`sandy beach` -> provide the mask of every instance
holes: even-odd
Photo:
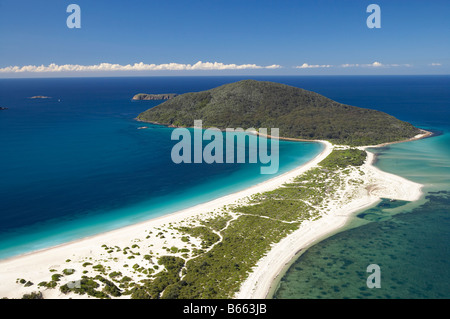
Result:
[[[364,181],[365,186],[354,190],[349,187],[343,193],[354,192],[354,197],[350,202],[342,201],[336,201],[329,212],[323,214],[321,219],[301,224],[298,230],[288,236],[275,245],[266,256],[259,261],[255,268],[236,295],[238,299],[252,298],[256,299],[267,298],[286,266],[294,259],[297,254],[325,237],[335,233],[345,225],[353,214],[376,204],[383,198],[397,200],[414,201],[420,199],[423,185],[413,182],[399,176],[382,171],[373,166],[375,155],[366,149],[373,147],[383,147],[398,142],[362,147],[368,154],[366,161],[361,168],[365,174]],[[407,142],[417,140],[431,136],[431,132],[422,129],[422,133],[402,142]]]
[[[260,260],[248,278],[243,284],[240,291],[235,296],[239,299],[259,299],[266,298],[283,270],[298,253],[343,227],[354,213],[378,203],[383,198],[410,201],[418,200],[422,194],[421,189],[423,185],[415,183],[398,176],[384,172],[373,166],[374,154],[367,151],[368,155],[366,162],[361,168],[365,174],[364,179],[365,187],[351,188],[344,189],[342,198],[352,193],[351,201],[337,200],[331,203],[331,209],[327,212],[323,212],[322,218],[314,221],[303,222],[298,230],[289,235],[273,246],[269,253]]]
[[[167,247],[176,246],[182,248],[187,246],[181,239],[182,235],[172,228],[176,225],[184,225],[198,222],[198,218],[209,218],[214,211],[218,211],[225,206],[240,203],[251,195],[275,189],[313,167],[330,154],[333,148],[330,142],[320,141],[325,146],[322,152],[309,162],[285,173],[241,191],[171,214],[115,230],[46,249],[0,261],[0,297],[21,298],[24,294],[39,290],[36,285],[43,281],[49,281],[53,271],[60,273],[65,269],[73,269],[75,274],[79,274],[86,270],[82,263],[102,263],[106,268],[119,269],[132,278],[138,280],[137,274],[133,273],[132,269],[128,270],[123,265],[133,265],[140,256],[144,255],[149,248],[157,255],[167,254]],[[123,247],[133,247],[134,260],[129,260],[130,255],[116,254],[113,259],[107,259],[107,253],[104,247]],[[72,295],[65,295],[57,289],[45,289],[43,293],[44,298],[75,298],[84,296]],[[171,232],[172,236],[157,236],[151,240],[146,240],[151,244],[142,245],[143,240],[151,233],[161,232],[167,234]],[[19,278],[33,283],[33,285],[26,287],[22,284],[16,282]],[[70,281],[70,276],[65,280]]]
[[[175,213],[112,231],[32,253],[0,261],[0,297],[21,298],[23,294],[41,290],[44,298],[85,298],[89,297],[72,294],[66,295],[56,289],[38,289],[37,284],[44,281],[49,281],[52,273],[61,273],[68,269],[78,275],[64,276],[61,281],[69,282],[82,274],[95,276],[95,272],[85,267],[86,263],[93,264],[101,263],[108,270],[121,272],[137,281],[141,279],[142,274],[136,272],[131,266],[141,260],[150,249],[153,255],[147,261],[156,266],[157,257],[168,253],[170,247],[191,248],[195,244],[200,245],[200,241],[196,243],[192,241],[190,247],[182,239],[183,234],[178,232],[176,226],[199,224],[200,220],[219,214],[224,206],[242,203],[251,195],[275,189],[315,166],[330,154],[336,146],[326,141],[318,141],[324,144],[324,150],[311,161],[288,172],[246,189]],[[299,228],[276,244],[272,248],[257,264],[234,298],[265,298],[277,276],[299,251],[306,248],[320,239],[344,226],[354,212],[377,203],[382,198],[414,201],[422,196],[421,185],[382,171],[372,165],[374,155],[368,151],[367,160],[361,168],[363,175],[356,171],[347,176],[348,180],[355,178],[362,178],[363,185],[356,186],[349,182],[346,187],[329,202],[326,210],[322,211],[320,219],[302,222]],[[28,286],[22,283],[29,282],[33,284]],[[423,137],[417,135],[415,139]]]

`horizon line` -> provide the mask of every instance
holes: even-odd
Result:
[[[82,74],[78,75],[56,76],[20,76],[4,77],[0,76],[0,80],[5,79],[37,79],[80,78],[132,78],[155,77],[242,77],[246,76],[253,77],[336,77],[340,76],[347,77],[358,76],[371,77],[394,76],[450,76],[450,73],[441,74],[431,73],[419,73],[415,74],[221,74],[223,75],[217,74],[193,74],[153,75],[148,74],[144,75],[96,75],[92,74],[90,75]]]

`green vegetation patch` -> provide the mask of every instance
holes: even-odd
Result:
[[[170,286],[176,284],[180,281],[180,272],[185,263],[183,259],[178,257],[170,256],[162,256],[158,262],[160,265],[164,265],[164,270],[156,274],[153,279],[145,279],[141,281],[144,285],[138,285],[131,290],[131,299],[157,299],[166,296],[166,290],[170,291],[167,295],[171,298],[173,297]],[[163,296],[160,295],[165,291],[164,292]]]
[[[335,150],[318,165],[327,168],[333,169],[344,168],[350,166],[359,166],[363,165],[367,157],[367,153],[363,150],[356,149],[350,148],[352,149],[340,150]]]
[[[242,206],[235,209],[235,211],[240,213],[245,214],[268,217],[275,219],[278,219],[290,222],[295,221],[302,219],[309,218],[310,215],[307,204],[302,201],[298,200],[284,200],[272,199],[270,200],[265,200],[259,203],[254,205]]]
[[[224,239],[207,253],[189,261],[186,266],[187,272],[183,278],[171,287],[171,298],[189,299],[194,298],[231,298],[256,263],[270,248],[271,244],[278,241],[297,228],[299,224],[289,224],[253,216],[242,216],[230,225],[223,233]],[[170,297],[164,293],[165,298]]]
[[[73,282],[72,284],[65,284],[60,287],[60,291],[65,294],[72,292],[82,295],[86,294],[93,297],[103,299],[109,299],[110,297],[102,291],[96,290],[100,285],[92,277],[83,276],[82,279],[77,282]]]
[[[184,233],[188,234],[194,237],[198,237],[202,239],[202,248],[205,249],[209,247],[215,243],[220,240],[220,237],[210,229],[206,227],[198,226],[200,227],[180,227],[179,230],[180,231]]]
[[[208,220],[202,220],[201,222],[203,226],[210,228],[215,231],[219,231],[226,227],[227,222],[232,219],[232,216],[228,214],[224,214],[226,215],[220,215],[216,217],[207,219]]]

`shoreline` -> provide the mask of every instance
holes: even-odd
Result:
[[[257,190],[261,188],[267,188],[270,182],[270,187],[276,188],[283,184],[280,179],[286,180],[286,176],[293,177],[292,174],[300,174],[293,172],[304,171],[304,167],[313,163],[317,163],[324,159],[331,151],[327,152],[327,147],[331,147],[331,143],[327,141],[317,140],[308,140],[307,142],[323,144],[325,146],[322,151],[309,161],[277,176],[248,187],[239,191],[234,192],[187,208],[181,209],[165,215],[155,217],[129,225],[87,236],[72,240],[67,242],[36,250],[5,258],[0,260],[0,268],[2,263],[15,259],[45,252],[53,249],[60,248],[86,240],[97,238],[99,236],[105,235],[123,230],[127,230],[140,225],[144,225],[150,222],[170,222],[174,218],[178,219],[185,217],[190,217],[191,211],[198,209],[203,210],[205,206],[216,206],[221,205],[216,202],[225,202],[236,201],[244,198],[250,195],[243,195],[245,193],[255,194],[256,193],[265,191],[267,190]],[[292,141],[304,141],[302,140],[298,140],[292,139]],[[278,186],[272,186],[275,184],[281,184]],[[185,216],[181,216],[182,213],[187,215]]]
[[[363,169],[378,179],[378,183],[384,183],[384,191],[377,193],[367,191],[366,195],[343,206],[317,220],[301,224],[298,229],[273,246],[266,256],[259,260],[253,271],[241,286],[240,291],[235,295],[235,299],[263,299],[272,298],[281,279],[294,261],[310,247],[331,236],[343,230],[349,223],[352,217],[360,211],[367,209],[380,202],[382,197],[399,200],[415,201],[421,199],[423,185],[408,180],[402,177],[382,171],[373,165],[375,160],[375,155],[366,148],[384,147],[388,145],[417,140],[432,136],[431,132],[421,130],[423,133],[407,140],[370,146],[359,147],[368,153]]]
[[[106,232],[82,238],[66,243],[0,260],[0,297],[19,298],[25,293],[31,292],[37,286],[25,287],[19,286],[16,282],[16,278],[25,278],[36,284],[49,279],[49,268],[63,268],[65,260],[87,257],[94,259],[101,259],[104,252],[99,246],[103,244],[114,245],[129,245],[139,234],[143,234],[150,228],[158,229],[168,224],[180,223],[185,220],[195,218],[226,206],[235,204],[255,194],[278,188],[286,182],[308,170],[328,156],[333,148],[330,142],[316,140],[311,142],[321,143],[325,148],[311,160],[280,175],[237,192],[166,215],[150,219],[142,222]],[[67,298],[58,291],[45,291],[44,298]],[[84,269],[80,267],[77,271]]]
[[[16,283],[17,278],[25,278],[35,283],[49,280],[49,269],[65,269],[64,261],[75,259],[79,263],[75,265],[76,272],[81,272],[86,269],[80,266],[82,262],[88,260],[105,261],[103,246],[131,246],[151,228],[165,231],[171,230],[173,224],[182,223],[190,219],[201,217],[223,207],[235,204],[255,194],[276,189],[292,179],[314,167],[325,158],[337,147],[327,141],[317,140],[308,140],[308,142],[317,142],[325,146],[323,150],[311,160],[285,173],[237,192],[188,208],[169,214],[107,232],[98,234],[55,246],[9,258],[0,261],[0,297],[19,298],[24,294],[35,291],[36,285],[29,287],[25,287]],[[411,182],[401,177],[381,171],[372,165],[374,157],[372,152],[367,151],[368,156],[363,166],[372,182],[379,183],[382,187],[367,191],[365,196],[358,196],[345,205],[337,202],[332,210],[319,219],[302,223],[299,228],[276,244],[274,244],[266,256],[259,260],[254,269],[243,283],[235,298],[244,299],[266,298],[277,278],[289,262],[311,245],[345,226],[351,215],[379,201],[381,197],[408,200],[417,200],[422,194],[421,189],[423,185]],[[43,291],[45,299],[69,298],[57,289]],[[162,244],[155,244],[157,251],[164,254],[166,246]],[[409,140],[414,140],[429,136],[428,131]],[[127,259],[119,256],[119,262],[127,264]],[[178,247],[181,242],[173,239],[171,243]],[[70,295],[71,298],[87,298],[80,296]],[[376,146],[364,146],[363,149]],[[122,271],[126,272],[125,267]]]

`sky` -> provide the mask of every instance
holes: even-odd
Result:
[[[0,0],[0,78],[19,77],[182,75],[311,75],[450,74],[450,1],[446,0],[313,0],[157,0],[108,0],[40,0]],[[367,19],[373,12],[366,12],[369,4],[377,4],[380,9],[380,28],[368,28]],[[69,28],[66,21],[73,12],[66,9],[72,3],[80,7],[80,28]]]

